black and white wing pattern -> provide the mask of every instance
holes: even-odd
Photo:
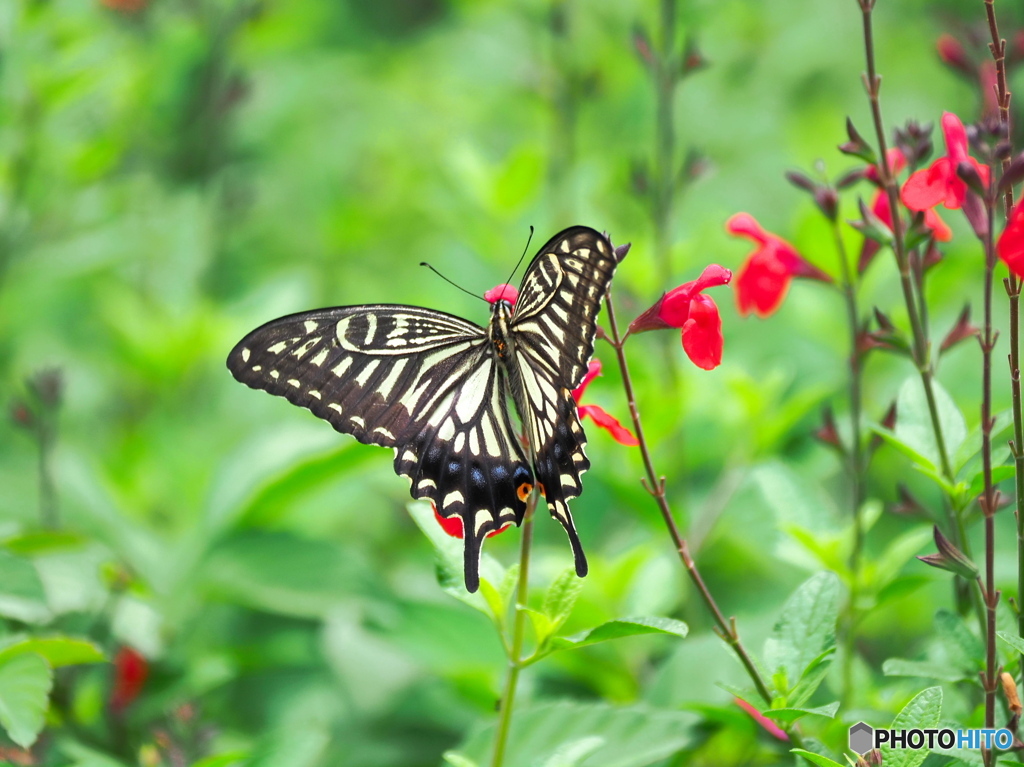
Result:
[[[573,227],[558,234],[543,247],[527,268],[513,312],[508,302],[496,301],[488,329],[443,312],[402,305],[372,305],[330,308],[276,319],[251,332],[229,353],[228,366],[235,378],[251,387],[282,396],[365,443],[394,448],[394,471],[410,480],[412,497],[430,499],[443,517],[461,517],[464,538],[466,587],[477,591],[480,550],[484,536],[509,524],[522,524],[530,491],[538,484],[552,515],[565,527],[573,549],[577,574],[586,575],[586,561],[567,503],[582,492],[580,475],[589,468],[584,435],[571,392],[581,382],[594,348],[596,319],[617,263],[609,240],[591,228]],[[510,418],[510,402],[518,412],[526,447]]]
[[[230,353],[227,366],[238,381],[285,398],[331,423],[336,430],[355,436],[359,441],[395,449],[394,471],[410,480],[412,497],[430,499],[443,517],[460,516],[464,531],[466,587],[471,591],[477,590],[480,547],[487,533],[522,521],[533,473],[508,416],[506,373],[493,357],[485,329],[455,316],[418,307],[395,305],[370,305],[326,309],[287,316],[268,323],[248,334]]]
[[[572,227],[555,236],[537,254],[524,275],[510,328],[515,337],[518,368],[523,388],[521,408],[529,412],[523,416],[536,455],[534,469],[552,516],[565,527],[574,553],[577,575],[584,576],[588,566],[567,502],[582,493],[580,475],[591,466],[584,450],[586,441],[571,391],[581,383],[593,354],[597,316],[618,262],[608,238],[588,227]]]

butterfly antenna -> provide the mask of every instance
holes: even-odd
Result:
[[[529,227],[529,233],[527,242],[523,252],[512,272],[505,282],[506,285],[510,284],[512,279],[525,257],[529,249],[535,229],[531,224]]]
[[[463,292],[480,300],[487,302],[483,297],[472,292],[464,288],[448,278],[427,262],[420,262],[420,266],[426,267],[429,269],[442,279]]]

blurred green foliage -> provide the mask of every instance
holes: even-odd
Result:
[[[407,493],[386,452],[359,445],[283,402],[238,386],[223,367],[227,351],[246,331],[280,314],[329,305],[382,302],[420,303],[484,322],[481,306],[418,268],[425,259],[475,293],[506,279],[533,223],[543,239],[567,224],[590,224],[634,245],[615,282],[616,300],[628,319],[712,261],[736,268],[747,251],[721,229],[728,215],[746,209],[824,270],[836,269],[831,236],[807,197],[783,181],[784,171],[823,159],[831,175],[854,165],[836,152],[847,115],[867,129],[857,4],[788,0],[679,3],[679,33],[696,39],[709,65],[685,80],[674,107],[680,148],[698,148],[714,170],[680,195],[671,224],[673,285],[657,284],[648,201],[631,188],[631,168],[653,156],[652,84],[632,46],[636,23],[657,32],[657,4],[592,0],[318,2],[314,0],[6,0],[0,4],[0,397],[12,415],[0,425],[0,688],[20,693],[0,725],[23,747],[44,724],[39,695],[52,701],[35,754],[40,765],[436,766],[449,749],[484,764],[505,659],[488,618],[438,588],[434,549],[406,511]],[[835,292],[803,282],[771,320],[738,319],[722,290],[726,361],[712,373],[689,368],[675,337],[648,335],[630,343],[641,408],[675,507],[712,591],[783,689],[832,642],[787,646],[772,627],[794,589],[823,567],[843,574],[849,518],[845,477],[835,455],[811,438],[825,403],[845,415],[845,317]],[[731,700],[749,685],[687,584],[640,477],[640,457],[591,426],[585,493],[573,506],[592,566],[562,633],[569,636],[625,615],[685,619],[690,637],[643,637],[553,654],[523,675],[509,765],[787,765],[794,758]],[[855,705],[809,727],[838,754],[850,721],[890,721],[930,678],[954,683],[977,670],[949,655],[978,638],[953,613],[949,581],[912,559],[929,548],[929,524],[882,510],[905,480],[927,506],[939,497],[896,448],[883,447],[871,470],[870,583],[857,645]],[[984,20],[981,4],[879,0],[876,21],[886,120],[936,122],[943,109],[976,116],[976,94],[939,64],[933,42],[943,29]],[[957,234],[928,286],[937,338],[981,288],[981,256],[963,222],[948,217]],[[965,435],[979,426],[978,348],[965,342],[944,358],[938,377],[960,409]],[[879,422],[911,371],[904,360],[876,355],[866,371],[868,421]],[[571,558],[560,528],[540,518],[534,566],[538,583],[552,583]],[[140,695],[122,710],[112,709],[117,652],[129,645],[149,661]],[[863,299],[902,319],[892,260],[883,253],[869,272]],[[613,365],[587,395],[625,421],[627,412]],[[973,690],[951,685],[942,717],[977,722]],[[999,582],[1015,583],[1012,518],[1000,516]],[[47,368],[61,371],[59,405],[35,401],[28,380]],[[826,664],[801,707],[835,702],[841,686]],[[487,552],[506,565],[516,560],[516,531],[487,542]],[[18,415],[18,402],[30,405],[27,418],[54,420],[48,438]],[[18,764],[13,742],[1,741],[0,756]],[[1015,29],[1011,8],[998,4],[1006,30]],[[998,385],[997,412],[1008,406],[1008,387]]]

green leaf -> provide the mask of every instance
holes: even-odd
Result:
[[[332,543],[304,538],[282,532],[252,532],[238,533],[218,543],[211,552],[201,574],[205,587],[215,597],[238,604],[275,613],[300,617],[320,617],[338,603],[360,579],[359,569],[341,546]]]
[[[783,676],[788,687],[803,675],[806,669],[834,644],[836,623],[840,597],[840,581],[834,573],[824,572],[815,575],[800,586],[786,602],[771,635],[765,642],[764,659],[772,677]]]
[[[972,633],[961,617],[945,609],[940,609],[935,616],[936,637],[939,641],[950,665],[965,671],[969,677],[982,669],[985,650],[982,641]]]
[[[780,722],[785,728],[805,715],[818,715],[830,718],[834,718],[840,704],[838,701],[823,706],[812,708],[807,708],[791,707],[767,710],[762,712],[764,716],[771,719]]]
[[[191,767],[234,767],[246,759],[251,755],[246,751],[232,751],[234,752],[211,756],[200,760],[192,764]]]
[[[45,590],[35,565],[29,560],[14,555],[4,550],[0,550],[0,615],[27,623],[43,623],[50,619],[51,614],[46,602]]]
[[[4,727],[12,741],[26,749],[33,744],[44,725],[49,696],[53,681],[53,671],[42,656],[34,654],[24,654],[9,658],[0,663],[0,724]]]
[[[911,700],[893,720],[891,728],[896,730],[909,729],[928,729],[937,727],[941,713],[942,699],[942,688],[932,687],[921,692]],[[927,748],[917,750],[895,749],[884,743],[881,748],[883,763],[888,767],[916,767],[925,760],[929,752]]]
[[[997,632],[997,637],[1000,639],[1018,653],[1024,654],[1024,639],[1008,632]]]
[[[543,767],[576,767],[588,757],[599,749],[605,743],[605,738],[597,735],[592,735],[561,745],[545,763]]]
[[[890,658],[883,662],[882,671],[885,676],[918,677],[952,682],[961,681],[969,677],[963,670],[952,668],[948,664],[931,661],[918,661],[895,658]]]
[[[791,749],[791,753],[797,754],[818,767],[848,767],[821,755],[802,749]]]
[[[811,697],[824,680],[834,658],[835,648],[830,647],[824,651],[808,665],[797,682],[785,697],[787,705],[791,707],[802,707]]]
[[[31,639],[10,644],[0,649],[0,663],[17,656],[29,653],[34,653],[44,658],[53,669],[70,665],[105,662],[106,657],[100,648],[88,640],[59,636],[45,638]]]
[[[992,468],[992,479],[993,485],[1012,478],[1015,476],[1015,467],[1012,465],[1001,465]],[[973,499],[980,495],[984,490],[984,470],[977,472],[972,478],[967,493],[969,497]]]
[[[973,456],[980,452],[982,447],[982,435],[980,426],[971,430],[967,437],[956,451],[952,458],[954,471],[959,472]],[[991,435],[993,444],[999,444],[999,435],[1013,424],[1013,414],[1012,409],[1007,409],[995,415]]]
[[[637,617],[619,619],[607,622],[596,627],[568,637],[555,637],[552,641],[552,648],[557,649],[566,649],[579,647],[620,638],[645,634],[668,634],[684,638],[688,632],[688,626],[680,621],[659,617]]]
[[[504,627],[508,603],[504,602],[498,589],[493,586],[488,580],[481,578],[479,586],[479,592],[485,601],[489,609],[491,616],[500,630]]]
[[[544,765],[550,760],[578,749],[593,749],[583,763],[604,767],[644,767],[665,759],[688,745],[691,739],[690,728],[698,719],[693,713],[656,709],[646,706],[619,707],[604,703],[585,703],[561,701],[528,707],[517,707],[511,726],[505,763],[509,765]],[[457,750],[464,758],[483,764],[489,759],[494,735],[494,724],[476,727]]]
[[[455,751],[448,751],[443,754],[444,761],[453,767],[479,767],[478,762],[467,758]]]
[[[583,586],[583,580],[577,576],[574,569],[566,569],[550,585],[545,595],[543,606],[543,610],[549,617],[555,629],[562,625],[571,613]]]
[[[544,645],[551,637],[555,629],[548,615],[532,608],[524,607],[517,608],[523,610],[530,619],[533,626],[538,646]]]
[[[899,415],[894,433],[900,442],[927,459],[932,468],[939,468],[941,463],[929,408],[920,376],[912,375],[904,382],[897,397],[897,411]],[[942,431],[947,456],[952,460],[967,436],[966,422],[955,402],[941,385],[934,378],[931,383],[940,427]]]

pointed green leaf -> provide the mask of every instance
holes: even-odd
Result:
[[[835,630],[840,598],[840,581],[834,573],[824,572],[815,575],[801,585],[786,602],[771,635],[765,643],[764,660],[771,676],[785,678],[787,686],[792,686],[821,654],[835,644]]]
[[[951,682],[960,681],[970,678],[964,671],[951,667],[944,663],[929,661],[918,661],[895,658],[890,658],[883,662],[882,671],[885,676],[895,676],[918,677]]]
[[[803,749],[791,749],[791,753],[797,754],[818,767],[848,767],[823,756]]]
[[[1008,632],[997,632],[997,637],[1009,646],[1019,653],[1024,654],[1024,639]]]
[[[546,592],[543,607],[544,612],[548,615],[556,629],[561,626],[570,615],[583,586],[583,580],[577,576],[574,569],[566,569],[551,584]]]
[[[894,719],[891,728],[896,730],[911,729],[927,729],[937,727],[940,718],[942,702],[942,688],[932,687],[921,692],[910,701]],[[883,743],[881,748],[883,763],[888,767],[917,767],[927,758],[929,751],[926,747],[918,750],[894,749]]]
[[[797,707],[766,710],[762,712],[764,716],[771,719],[780,722],[785,728],[805,715],[813,715],[824,716],[833,719],[840,705],[838,701],[823,706],[812,708],[801,708]]]
[[[941,467],[941,462],[929,407],[920,376],[914,375],[908,378],[901,387],[897,399],[897,411],[899,415],[894,432],[900,441],[928,459],[932,467]],[[953,399],[939,383],[933,379],[931,384],[939,423],[942,433],[947,455],[951,461],[967,437],[966,421]]]
[[[191,767],[235,767],[251,756],[248,751],[235,751],[233,752],[207,757],[194,763]]]
[[[12,657],[0,663],[0,722],[13,742],[26,749],[33,744],[43,727],[53,678],[53,671],[42,656],[34,654],[25,654]]]
[[[70,665],[105,662],[106,657],[100,648],[88,640],[57,636],[44,638],[32,639],[16,642],[0,649],[0,664],[10,658],[28,653],[34,653],[41,656],[54,668]]]
[[[443,754],[444,761],[453,767],[480,767],[476,761],[467,758],[455,751],[448,751]]]
[[[45,590],[35,565],[29,560],[14,555],[4,550],[0,550],[0,615],[27,623],[42,623],[48,621],[51,616],[46,600]]]
[[[561,745],[544,764],[543,767],[577,767],[592,754],[603,746],[606,738],[596,735],[591,735]]]
[[[688,632],[688,626],[681,621],[658,617],[636,617],[610,621],[593,628],[568,637],[555,637],[552,641],[552,648],[557,649],[566,649],[579,647],[620,638],[645,634],[669,634],[684,638]]]

